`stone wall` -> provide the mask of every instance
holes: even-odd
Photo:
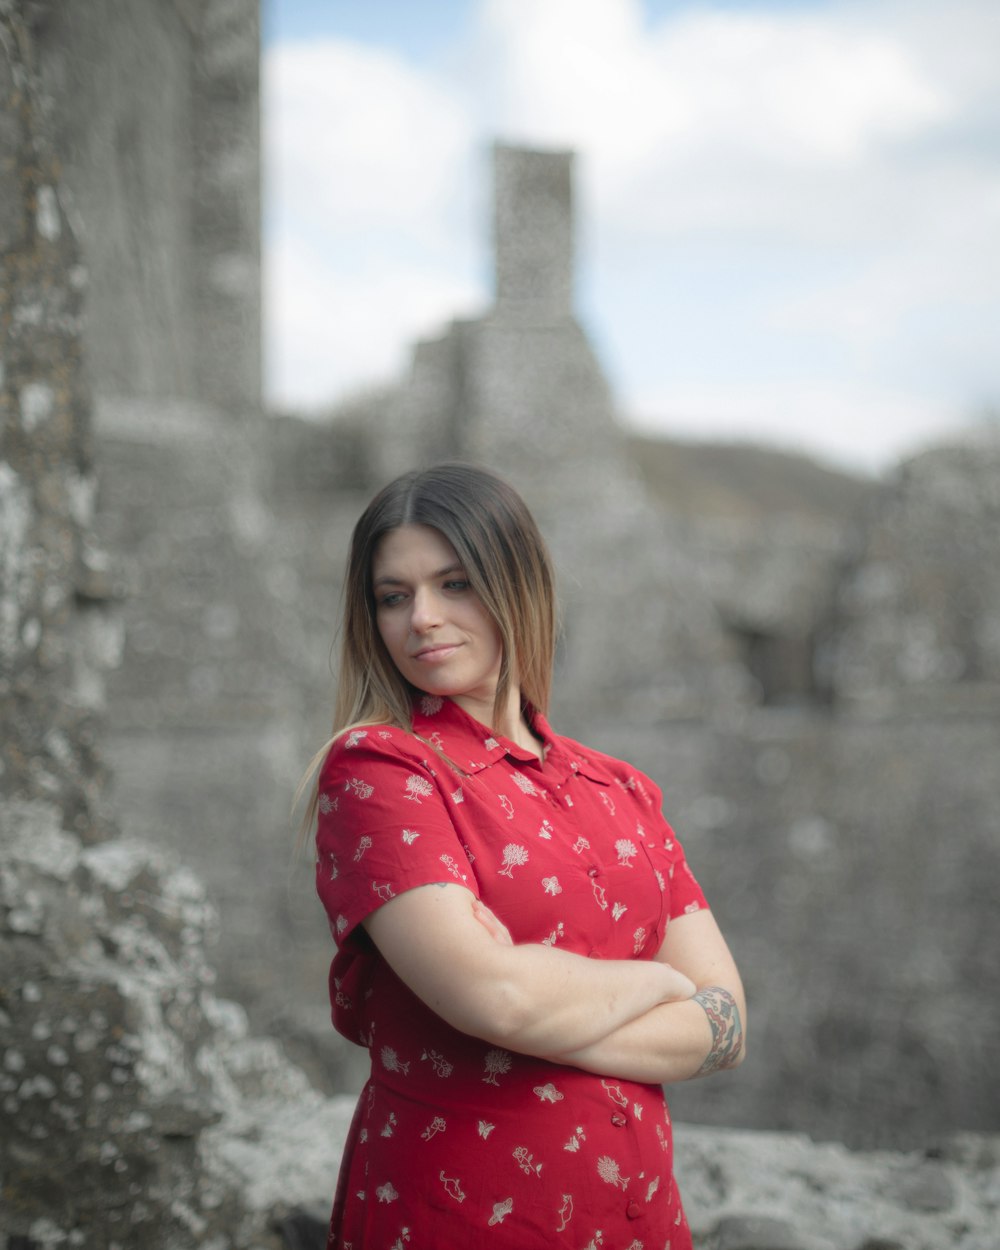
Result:
[[[104,611],[111,591],[104,557],[89,540],[96,491],[86,392],[81,377],[81,312],[86,276],[67,216],[58,161],[44,142],[42,109],[29,68],[30,33],[7,7],[0,61],[0,331],[0,574],[0,661],[2,665],[2,737],[5,744],[3,791],[54,805],[67,825],[95,838],[106,834],[102,767],[94,751],[94,715],[103,701],[98,659],[115,655],[118,639]]]
[[[51,101],[54,137],[92,276],[83,336],[91,389],[99,409],[111,398],[200,400],[244,417],[259,410],[261,398],[260,285],[259,5],[256,0],[94,0],[73,4],[37,0],[25,9],[37,50],[39,72]]]
[[[89,399],[82,375],[82,306],[87,282],[38,75],[31,28],[18,4],[0,0],[0,575],[0,1042],[0,1187],[0,1243],[11,1250],[74,1246],[154,1250],[191,1246],[277,1248],[294,1206],[325,1201],[332,1189],[345,1111],[317,1094],[274,1043],[252,1038],[241,1008],[216,996],[206,952],[219,921],[198,880],[140,841],[114,836],[99,745],[104,670],[119,644],[105,559],[93,540],[94,473]]]

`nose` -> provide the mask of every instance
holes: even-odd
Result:
[[[438,596],[429,588],[419,587],[414,594],[410,619],[410,628],[412,633],[421,634],[441,624],[441,614]]]

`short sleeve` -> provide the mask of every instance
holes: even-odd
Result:
[[[665,887],[668,905],[667,916],[669,920],[701,910],[709,910],[708,902],[689,865],[682,845],[673,829],[662,813],[662,794],[655,782],[641,772],[633,771],[622,784],[636,795],[637,801],[649,812],[651,841],[655,869],[662,876],[661,887]]]
[[[434,882],[453,881],[479,893],[469,862],[448,810],[452,776],[447,764],[411,735],[389,727],[367,727],[341,736],[332,746],[320,774],[318,793],[316,883],[338,947],[342,949],[359,924],[383,903],[409,889]]]
[[[707,900],[688,863],[682,846],[670,825],[664,820],[664,832],[663,851],[667,864],[667,875],[669,895],[669,919],[708,908]]]

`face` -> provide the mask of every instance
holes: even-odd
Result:
[[[386,533],[376,549],[372,567],[377,629],[396,668],[412,685],[426,693],[449,697],[480,720],[489,724],[502,661],[502,644],[498,630],[466,578],[466,573],[451,543],[436,529],[422,525],[404,525]]]

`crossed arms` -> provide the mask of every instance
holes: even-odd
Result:
[[[363,923],[376,945],[399,978],[427,1005],[456,1029],[505,1048],[604,1075],[650,1083],[676,1082],[738,1065],[744,1054],[745,999],[736,966],[711,912],[703,911],[671,920],[664,943],[654,960],[597,960],[540,944],[513,944],[503,924],[465,888],[452,882],[411,889],[384,904]]]

